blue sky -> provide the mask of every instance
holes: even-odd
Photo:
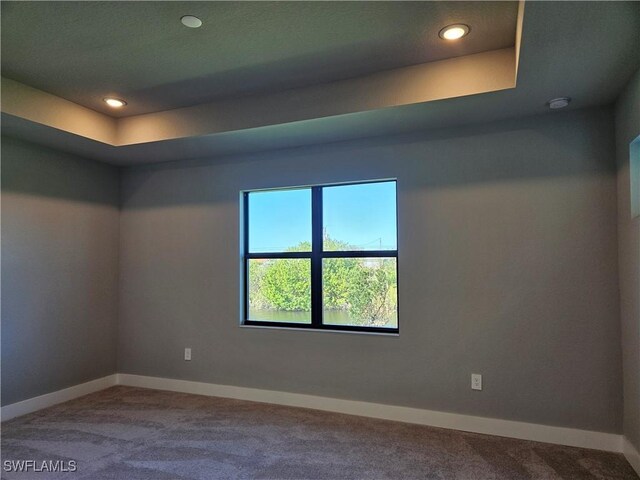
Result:
[[[396,182],[376,183],[325,187],[323,191],[324,226],[329,236],[367,250],[384,249],[396,249]],[[250,252],[270,252],[283,251],[304,241],[311,242],[311,188],[289,190],[254,192],[249,195],[249,234]]]

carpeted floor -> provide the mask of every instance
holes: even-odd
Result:
[[[7,460],[76,460],[76,473],[17,473],[2,471],[2,479],[121,479],[125,480],[202,479],[441,479],[638,479],[624,457],[618,454],[503,438],[304,409],[209,397],[118,386],[6,422],[2,424],[2,452],[3,468]]]

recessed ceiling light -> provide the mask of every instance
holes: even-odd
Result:
[[[120,108],[126,105],[128,103],[121,99],[108,97],[103,99],[104,102],[108,105],[113,108]]]
[[[440,30],[439,35],[442,39],[447,40],[456,40],[461,38],[467,35],[470,31],[470,27],[464,24],[454,24],[445,27]]]
[[[181,21],[184,26],[191,28],[197,28],[201,27],[202,23],[202,22],[198,17],[191,15],[186,15],[181,17]]]
[[[552,99],[547,102],[547,106],[548,105],[550,109],[560,109],[568,106],[571,100],[569,97],[561,97],[553,99]]]

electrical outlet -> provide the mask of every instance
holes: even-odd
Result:
[[[184,360],[187,361],[191,361],[191,348],[185,348],[184,353]]]
[[[482,390],[482,375],[480,374],[471,374],[471,388],[474,390]]]

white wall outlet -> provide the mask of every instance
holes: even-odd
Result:
[[[187,361],[191,361],[191,348],[185,348],[184,353],[184,360]]]
[[[480,374],[471,374],[471,388],[474,390],[482,390],[482,375]]]

